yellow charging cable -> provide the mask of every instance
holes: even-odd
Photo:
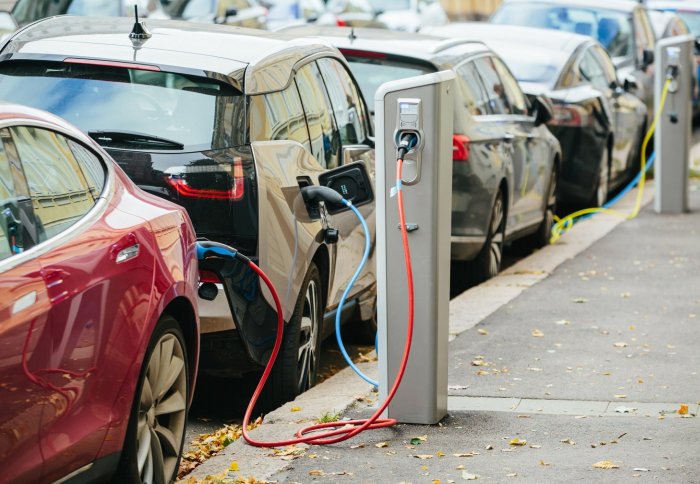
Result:
[[[561,218],[555,216],[555,224],[552,229],[550,243],[554,243],[568,230],[573,227],[575,219],[588,214],[606,213],[622,217],[628,219],[632,219],[636,217],[640,211],[646,179],[646,163],[647,165],[646,152],[647,146],[653,135],[657,124],[663,110],[672,80],[667,78],[663,88],[659,105],[651,125],[644,138],[641,149],[641,175],[635,205],[633,211],[629,214],[603,207],[588,208],[580,210]]]

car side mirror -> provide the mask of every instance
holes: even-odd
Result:
[[[650,49],[645,49],[643,50],[642,61],[642,67],[641,65],[642,70],[646,70],[647,68],[648,67],[654,63],[654,57],[655,59],[654,51]]]
[[[330,188],[339,193],[342,197],[351,202],[356,207],[372,202],[374,198],[372,183],[369,177],[365,164],[361,162],[354,162],[329,170],[318,176],[319,184]],[[326,203],[326,208],[329,214],[334,214],[349,210],[347,206],[340,204]]]
[[[236,8],[230,7],[225,10],[225,17],[227,18],[232,16],[236,16],[238,14],[238,10]]]
[[[623,81],[623,88],[625,92],[632,92],[638,90],[639,86],[638,82],[637,81],[634,77],[630,76],[625,76],[624,80]]]
[[[553,117],[553,107],[550,99],[540,95],[536,95],[532,100],[532,107],[534,111],[535,123],[537,126],[548,123]]]
[[[13,32],[18,29],[18,25],[15,19],[11,13],[6,11],[0,11],[0,31],[4,31]]]

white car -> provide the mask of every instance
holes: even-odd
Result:
[[[380,12],[377,17],[377,20],[385,24],[389,29],[394,30],[412,32],[417,32],[423,27],[444,25],[448,23],[448,16],[438,0],[369,0],[376,12]]]

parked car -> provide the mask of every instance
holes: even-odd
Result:
[[[460,42],[427,35],[401,33],[371,29],[344,29],[336,29],[307,26],[285,30],[291,35],[320,37],[338,47],[346,58],[367,100],[373,100],[378,87],[385,82],[448,69],[453,70],[457,77],[457,91],[454,118],[453,152],[452,259],[456,261],[473,261],[469,269],[479,281],[497,275],[500,267],[504,242],[529,236],[529,242],[535,247],[547,244],[555,206],[560,158],[559,144],[544,124],[549,113],[543,101],[536,99],[532,107],[510,72],[497,55],[482,43],[466,40]]]
[[[288,329],[268,395],[270,405],[290,399],[316,382],[321,338],[332,332],[334,311],[361,258],[365,239],[353,212],[311,216],[301,198],[299,187],[318,183],[318,176],[352,161],[363,161],[372,175],[374,150],[369,146],[371,128],[364,102],[340,53],[332,47],[307,41],[294,41],[265,31],[170,21],[147,21],[151,36],[134,49],[130,35],[132,19],[95,19],[60,17],[44,20],[16,34],[0,53],[0,98],[42,107],[70,120],[100,143],[141,188],[186,207],[199,236],[233,246],[252,259],[270,276],[281,297]],[[275,302],[246,265],[235,260],[219,274],[202,273],[202,280],[217,283],[221,294],[212,302],[199,300],[202,335],[201,372],[233,377],[260,370],[269,357],[276,330]],[[372,320],[377,299],[373,264],[369,264],[348,298],[346,320],[359,313],[362,320]],[[374,218],[374,203],[359,207],[371,226]],[[335,244],[332,228],[341,235]]]
[[[139,190],[92,139],[53,115],[20,106],[0,103],[0,343],[0,461],[5,482],[105,481],[117,472],[117,482],[168,482],[176,477],[198,362],[199,326],[196,308],[197,262],[194,251],[195,233],[183,208]]]
[[[159,18],[166,18],[206,23],[212,23],[260,29],[266,29],[268,10],[256,0],[154,0],[160,2],[165,16]]]
[[[491,23],[526,26],[566,31],[579,34],[592,36],[602,44],[612,58],[622,80],[631,74],[637,81],[636,93],[647,105],[647,115],[650,121],[653,112],[654,72],[652,66],[654,59],[655,35],[645,7],[639,2],[628,0],[506,0],[491,18]]]
[[[638,167],[641,143],[646,131],[646,107],[633,93],[636,80],[630,76],[620,84],[613,62],[603,47],[591,37],[566,32],[548,31],[524,27],[478,23],[462,23],[431,29],[431,33],[451,38],[468,36],[482,40],[502,57],[529,96],[544,95],[553,101],[554,115],[547,125],[560,142],[563,154],[558,195],[560,201],[568,204],[601,206],[607,199],[609,192],[624,183]]]
[[[415,32],[419,31],[422,27],[442,25],[446,24],[449,20],[447,14],[438,0],[369,0],[372,6],[377,15],[377,20],[383,23],[389,29],[398,31]]]
[[[657,40],[665,38],[683,35],[690,35],[690,31],[684,21],[675,13],[657,10],[649,10],[648,14]]]
[[[387,28],[386,24],[378,19],[378,12],[375,11],[369,0],[328,0],[326,6],[328,11],[316,23],[319,25],[330,25],[356,27]]]
[[[268,9],[267,22],[267,28],[270,30],[277,30],[284,27],[301,24],[317,22],[326,12],[326,8],[322,0],[262,0],[261,5]]]

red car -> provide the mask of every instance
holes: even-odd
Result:
[[[196,305],[198,275],[193,227],[183,208],[139,190],[95,142],[75,128],[47,113],[14,105],[0,104],[0,466],[4,482],[50,482],[74,478],[80,481],[103,480],[116,475],[118,482],[168,482],[175,477],[185,434],[187,412],[194,387],[199,348],[199,324]]]

